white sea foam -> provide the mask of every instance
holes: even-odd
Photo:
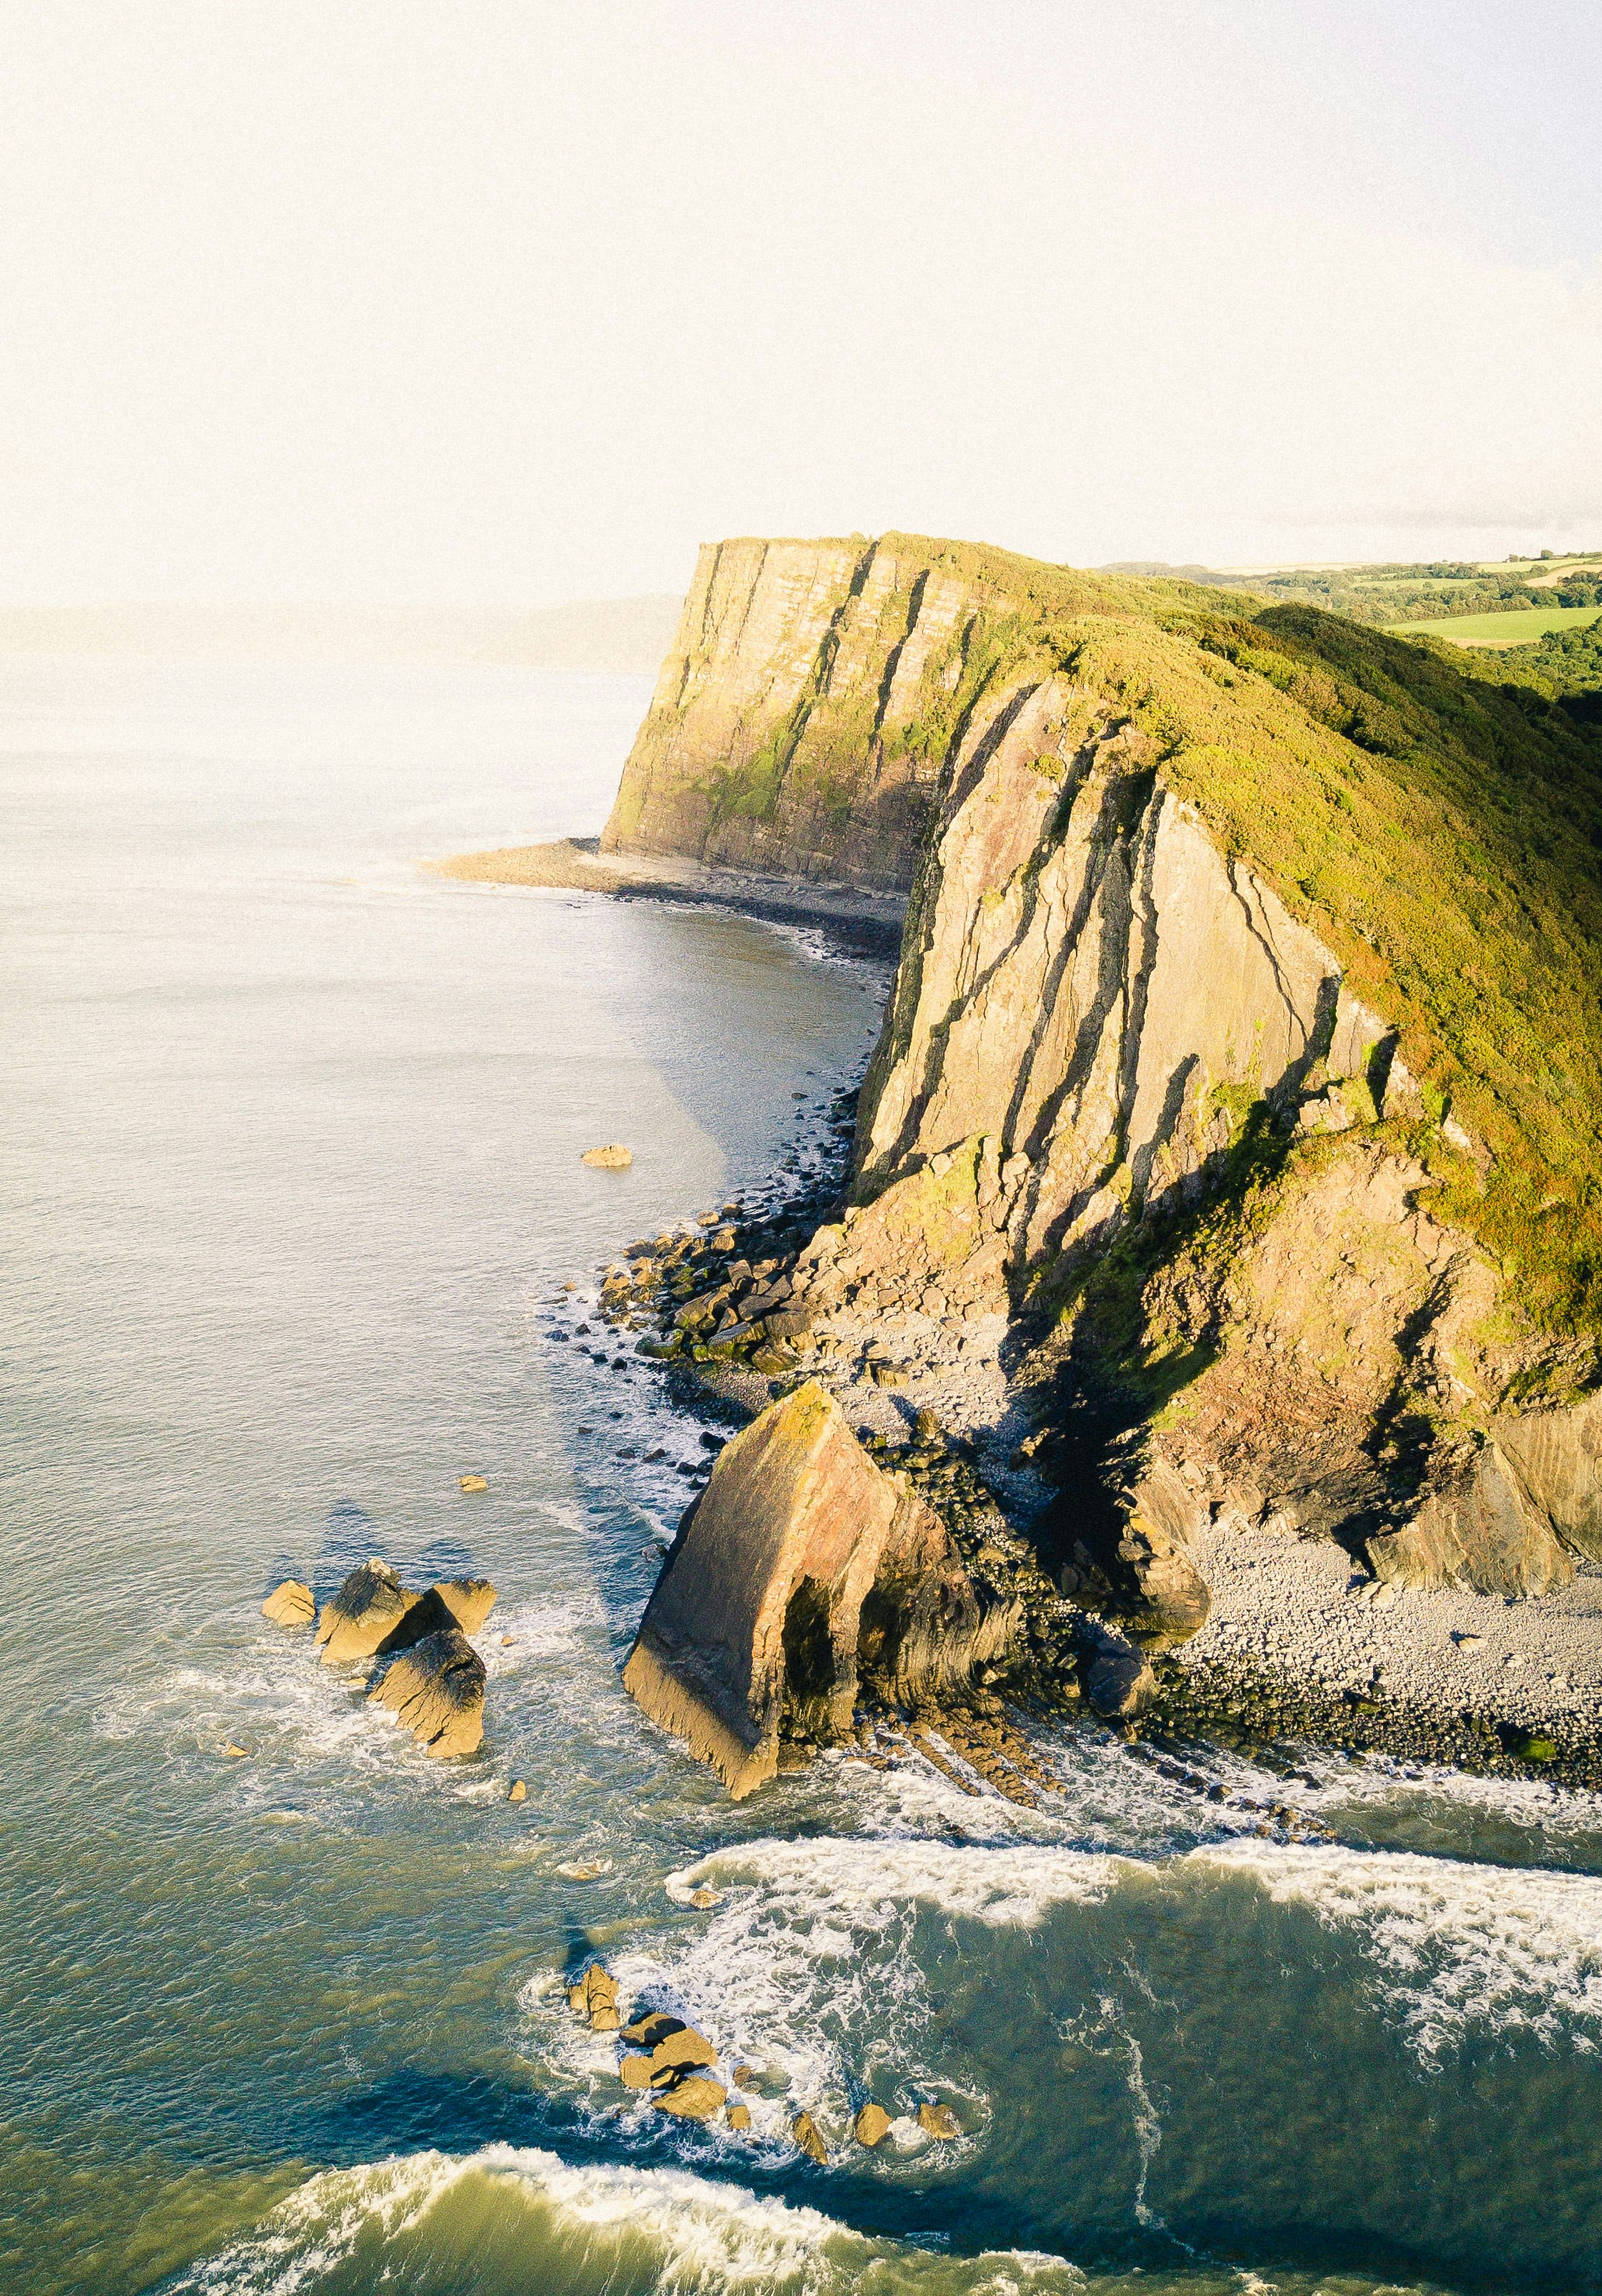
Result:
[[[300,2296],[361,2259],[366,2285],[428,2269],[472,2268],[474,2285],[487,2290],[538,2287],[548,2296],[620,2296],[656,2290],[676,2296],[717,2296],[721,2290],[761,2290],[765,2296],[841,2296],[865,2287],[931,2296],[1049,2296],[1086,2287],[1085,2276],[1064,2259],[1037,2252],[1005,2250],[963,2259],[857,2233],[824,2213],[678,2169],[569,2165],[548,2151],[495,2144],[462,2158],[430,2152],[314,2177],[250,2234],[168,2281],[169,2296]]]
[[[677,2128],[671,2141],[694,2160],[787,2140],[788,2119],[799,2103],[814,2112],[830,2142],[842,2141],[856,2106],[868,2092],[903,2119],[892,2143],[874,2158],[874,2173],[891,2176],[927,2154],[931,2141],[911,2120],[918,2101],[938,2095],[953,2102],[971,2141],[982,2136],[990,2104],[950,2057],[930,2004],[920,1924],[929,1913],[999,1927],[1034,1927],[1054,1905],[1096,1902],[1117,1884],[1121,1861],[1049,1845],[977,1846],[918,1839],[827,1838],[761,1841],[718,1849],[668,1879],[668,1894],[685,1906],[697,1890],[715,1885],[721,1900],[692,1931],[607,1957],[628,2001],[681,2014],[714,2041],[726,2071],[742,2062],[784,2081],[784,2095],[750,2094],[752,2128],[745,2138],[723,2129]],[[548,1973],[531,1979],[522,1996],[531,2047],[586,2087],[592,2112],[661,2133],[649,2105],[617,2087],[614,2046],[574,2024]]]
[[[1403,1853],[1356,1850],[1338,1845],[1292,1846],[1249,1840],[1198,1848],[1184,1862],[1245,1873],[1277,1903],[1306,1906],[1326,1927],[1352,1934],[1376,1971],[1380,1994],[1421,2056],[1435,2059],[1472,2028],[1532,2034],[1550,2046],[1563,2040],[1587,2052],[1598,2045],[1590,2029],[1602,2024],[1602,1879],[1540,1868],[1492,1866]]]
[[[697,1886],[753,1886],[806,1910],[811,1921],[879,1926],[899,1917],[909,1901],[923,1901],[949,1915],[1000,1925],[1033,1925],[1054,1904],[1096,1902],[1115,1886],[1123,1860],[1050,1844],[1016,1843],[996,1848],[918,1839],[824,1837],[793,1841],[765,1840],[719,1849],[669,1880],[670,1893],[685,1897]]]

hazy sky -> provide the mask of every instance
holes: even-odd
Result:
[[[908,528],[992,540],[1056,560],[1410,556],[1602,543],[1602,5],[1589,0],[0,0],[0,603],[165,600],[533,603],[683,587],[702,537]]]

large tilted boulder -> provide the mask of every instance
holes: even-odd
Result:
[[[739,1800],[776,1772],[781,1735],[826,1742],[850,1731],[860,1685],[886,1697],[910,1698],[965,1680],[974,1667],[1001,1653],[1016,1626],[1013,1609],[978,1595],[943,1524],[901,1476],[884,1473],[864,1451],[834,1399],[815,1381],[771,1406],[723,1448],[706,1489],[687,1512],[646,1610],[623,1674],[625,1685],[650,1717],[685,1740]]]
[[[443,1759],[474,1753],[481,1743],[486,1671],[483,1663],[461,1631],[454,1627],[430,1635],[396,1657],[369,1694],[368,1699],[397,1715],[429,1754]]]
[[[406,1589],[390,1565],[375,1556],[349,1574],[336,1594],[325,1603],[318,1622],[316,1639],[324,1664],[349,1664],[375,1655],[420,1597]]]

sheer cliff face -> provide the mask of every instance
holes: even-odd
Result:
[[[964,642],[995,586],[938,562],[941,546],[893,536],[878,542],[737,540],[702,548],[681,620],[601,842],[607,851],[690,855],[703,861],[888,890],[907,889],[931,817],[941,759],[918,742],[919,718],[929,702],[948,697],[962,674]]]

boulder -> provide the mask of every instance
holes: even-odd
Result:
[[[594,1168],[620,1170],[628,1168],[632,1163],[632,1151],[620,1144],[610,1144],[596,1147],[584,1152],[581,1160],[584,1164]]]
[[[459,1579],[434,1583],[419,1595],[408,1597],[408,1607],[378,1645],[378,1655],[386,1656],[406,1650],[428,1636],[454,1628],[468,1636],[479,1630],[497,1599],[497,1590],[487,1579]]]
[[[302,1582],[286,1578],[261,1603],[262,1614],[274,1622],[289,1628],[300,1628],[312,1624],[316,1615],[316,1603],[311,1588]]]
[[[717,2062],[718,2051],[707,2038],[692,2026],[681,2025],[678,2030],[658,2040],[650,2048],[650,2060],[653,2071],[711,2065]]]
[[[404,1588],[393,1569],[375,1556],[349,1574],[335,1595],[323,1607],[315,1636],[325,1664],[349,1664],[376,1655],[419,1598]]]
[[[482,1662],[461,1632],[454,1627],[429,1636],[395,1658],[368,1697],[397,1715],[430,1754],[444,1759],[473,1753],[481,1743],[485,1669]]]
[[[616,2017],[618,1989],[617,1981],[601,1964],[592,1964],[569,1989],[568,1999],[575,2013],[591,2020],[598,2011],[610,2011]],[[611,2030],[617,2030],[615,2021]]]
[[[507,1797],[509,1802],[520,1804],[527,1800],[528,1792],[526,1782],[520,1778],[513,1781]]]
[[[620,2065],[620,2078],[624,2087],[637,2090],[645,2090],[651,2087],[651,2069],[648,2057],[640,2054],[628,2054],[622,2059]]]
[[[1103,1647],[1091,1666],[1088,1686],[1089,1702],[1097,1713],[1107,1718],[1129,1718],[1141,1712],[1155,1694],[1156,1682],[1151,1665],[1139,1650],[1108,1644]]]
[[[669,2034],[685,2030],[685,2021],[665,2012],[651,2011],[636,2019],[622,2029],[622,2037],[625,2041],[649,2050]]]
[[[727,2094],[720,2083],[701,2075],[687,2075],[657,2095],[654,2101],[657,2110],[681,2117],[701,2120],[711,2119],[725,2105]]]
[[[882,2106],[872,2101],[864,2104],[856,2118],[853,2133],[858,2143],[870,2149],[877,2146],[888,2135],[891,2126],[891,2118]]]
[[[686,1514],[647,1607],[623,1674],[624,1685],[652,1719],[682,1737],[740,1800],[777,1770],[781,1734],[831,1743],[850,1734],[859,1683],[867,1679],[878,1694],[907,1702],[961,1681],[1006,1650],[1017,1627],[1015,1605],[974,1587],[945,1525],[900,1474],[885,1474],[864,1451],[835,1400],[814,1381],[771,1406],[722,1448],[707,1487]]]
[[[918,2107],[917,2119],[919,2127],[939,2141],[954,2141],[961,2136],[960,2126],[950,2106],[935,2103],[924,2103]]]
[[[741,2131],[748,2130],[752,2125],[752,2115],[749,2108],[741,2102],[728,2104],[726,2115],[727,2124],[730,2128]]]
[[[793,2142],[820,2165],[828,2165],[827,2149],[810,2113],[801,2110],[791,2121],[790,2133]]]

